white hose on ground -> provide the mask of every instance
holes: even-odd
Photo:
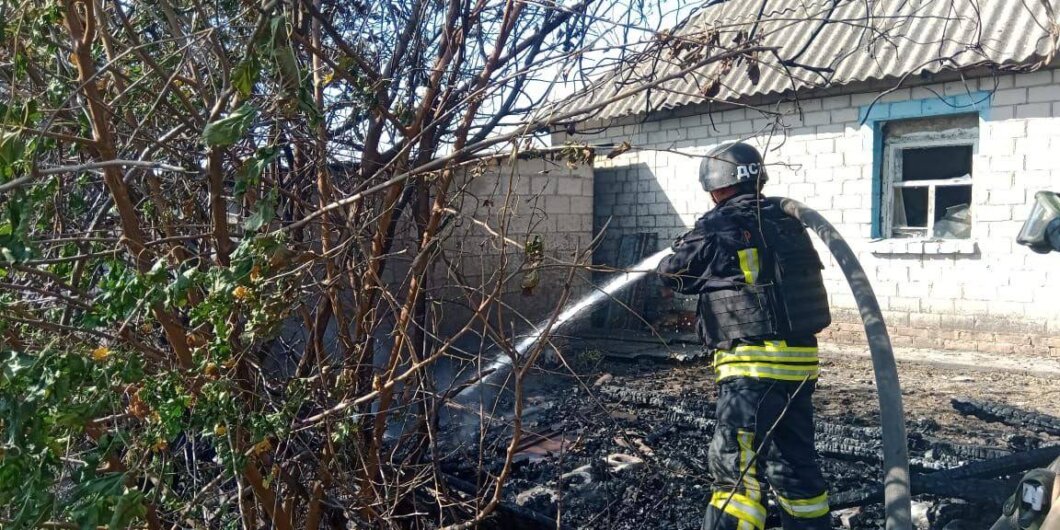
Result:
[[[816,232],[838,262],[849,283],[862,318],[869,344],[880,406],[883,452],[886,530],[908,530],[912,528],[909,460],[903,401],[893,351],[882,314],[868,278],[852,250],[835,228],[820,214],[802,203],[788,198],[777,198],[783,210]]]

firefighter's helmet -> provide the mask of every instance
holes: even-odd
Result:
[[[709,192],[731,186],[742,184],[751,184],[756,189],[768,180],[761,154],[751,145],[741,142],[731,142],[717,146],[708,152],[701,163],[699,173],[699,178],[704,190]]]

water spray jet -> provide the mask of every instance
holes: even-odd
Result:
[[[654,271],[663,258],[672,253],[672,249],[668,248],[646,258],[631,268],[622,272],[588,295],[568,305],[555,319],[548,333],[554,333],[576,321],[577,317],[590,308],[604,300],[609,299],[618,293]],[[503,386],[504,381],[509,377],[512,367],[512,357],[501,352],[494,361],[482,370],[489,373],[480,380],[462,390],[458,396],[480,391],[485,386]],[[552,319],[548,319],[534,326],[530,334],[519,340],[514,347],[515,354],[521,356],[531,350],[542,338]]]

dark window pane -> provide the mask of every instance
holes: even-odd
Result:
[[[927,180],[948,179],[972,174],[972,145],[958,145],[926,148],[912,148],[902,150],[902,181]]]
[[[897,188],[895,192],[896,201],[900,198],[902,203],[896,206],[896,214],[894,217],[894,224],[898,226],[921,227],[927,227],[928,193],[928,188]],[[900,209],[904,206],[904,221],[903,223]]]
[[[953,145],[947,146],[902,149],[902,181],[946,180],[972,174],[972,145]],[[944,238],[969,238],[971,231],[971,186],[935,186],[934,227],[929,237]],[[925,227],[928,223],[928,188],[906,188],[895,195],[895,225],[900,225],[903,218],[906,226]]]
[[[971,186],[945,186],[936,188],[935,220],[937,221],[945,217],[948,209],[955,206],[962,206],[969,207],[971,203]]]
[[[934,237],[945,238],[969,238],[971,234],[971,186],[950,186],[936,188]]]

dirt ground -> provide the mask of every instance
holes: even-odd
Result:
[[[973,366],[961,363],[962,355],[954,352],[948,356],[944,354],[933,358],[949,358],[950,362],[919,362],[899,359],[897,363],[906,417],[910,419],[933,418],[945,433],[966,442],[988,444],[993,440],[1016,433],[1018,429],[995,423],[991,423],[959,414],[950,403],[952,398],[966,397],[997,402],[1060,417],[1060,377],[1050,372],[1037,373],[987,365]],[[820,417],[827,418],[844,418],[852,413],[865,421],[874,422],[878,408],[871,362],[868,356],[824,347],[822,355],[822,374],[814,400]],[[1027,358],[1024,365],[1033,368],[1035,361]]]
[[[600,353],[607,345],[587,347],[583,344],[569,349],[568,361],[582,375],[576,379],[564,367],[537,374],[529,388],[525,426],[528,435],[507,490],[509,502],[554,517],[559,514],[564,528],[697,528],[712,485],[705,452],[713,429],[714,376],[706,359],[666,363],[650,356],[618,361]],[[950,404],[953,397],[985,400],[1060,416],[1060,387],[1051,366],[1039,374],[1014,367],[1010,360],[1001,368],[957,355],[919,355],[899,354],[899,371],[916,475],[954,467],[976,460],[969,451],[986,451],[990,455],[1002,455],[1058,443],[1057,437],[961,414]],[[878,486],[883,472],[874,457],[878,449],[878,405],[870,357],[856,350],[822,347],[822,374],[814,399],[819,423],[833,425],[839,445],[848,444],[861,456],[845,456],[840,449],[822,453],[822,467],[834,492],[854,492]],[[964,501],[921,494],[914,510],[922,528],[988,528],[998,512],[997,501]],[[838,528],[882,528],[882,508],[877,505],[837,512],[833,523]],[[995,499],[1016,476],[994,477],[977,485],[996,490]],[[633,466],[600,463],[614,455],[633,458]],[[502,427],[493,432],[498,440],[506,439]],[[504,445],[498,444],[494,458],[499,458]],[[1030,360],[1016,366],[1035,367]],[[817,444],[823,446],[819,424]]]

